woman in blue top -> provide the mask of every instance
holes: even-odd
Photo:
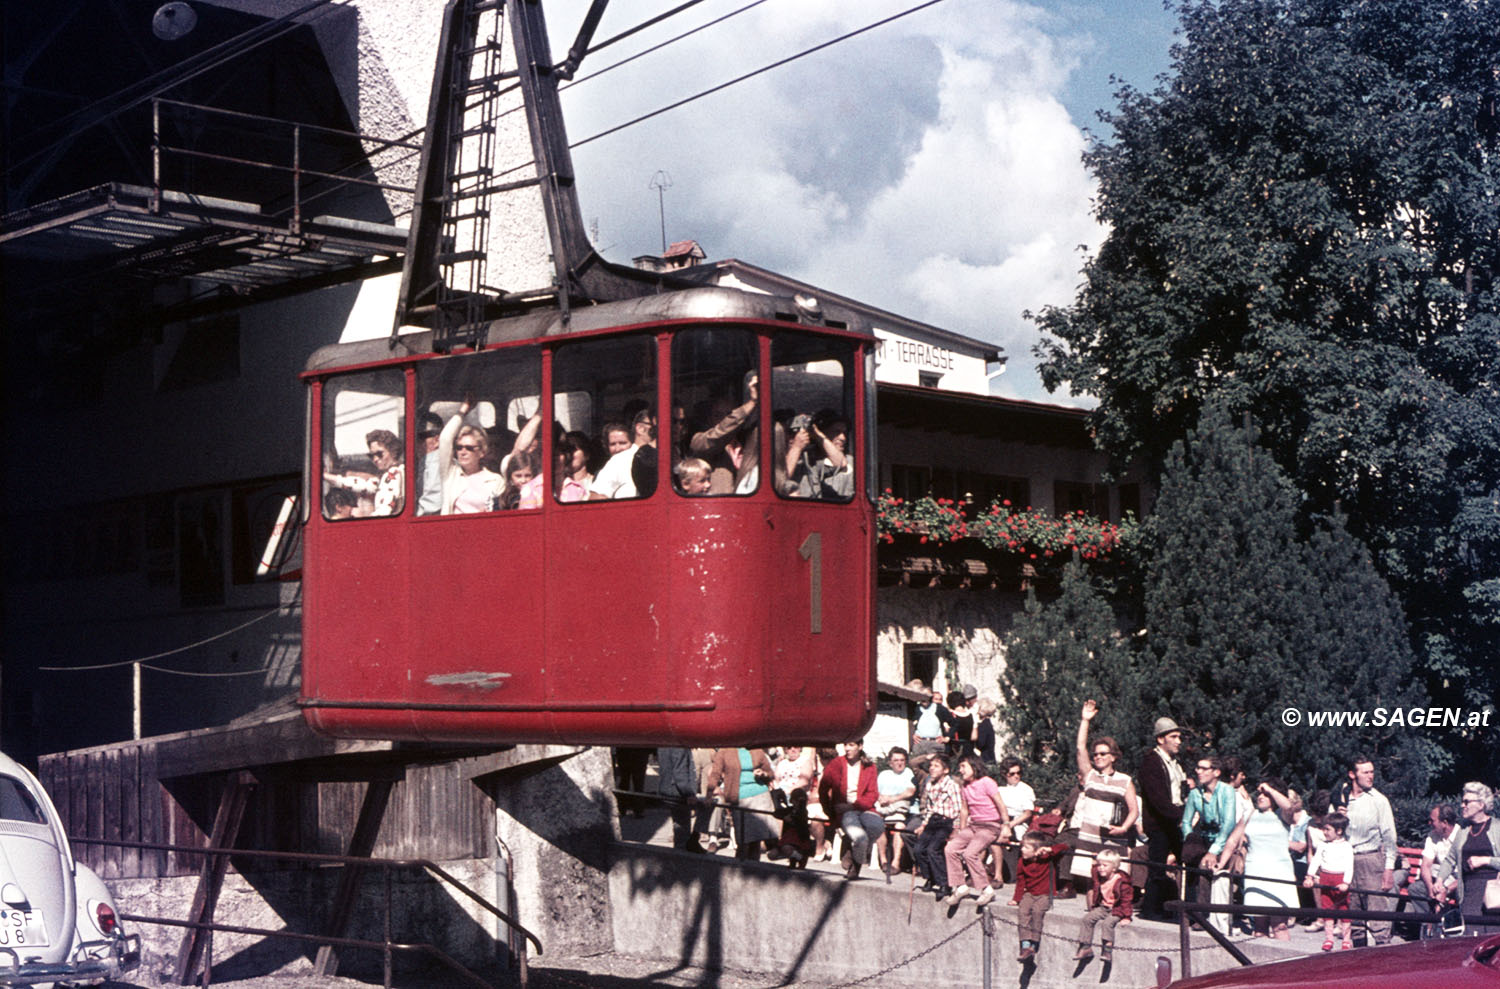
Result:
[[[775,839],[774,808],[768,785],[774,777],[774,767],[763,749],[723,748],[716,750],[707,783],[709,795],[719,799],[730,808],[737,843],[736,858],[758,861],[763,842]]]

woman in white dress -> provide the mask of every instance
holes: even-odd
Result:
[[[1225,854],[1226,859],[1241,842],[1245,843],[1244,890],[1244,906],[1295,908],[1299,905],[1296,877],[1290,850],[1290,825],[1286,822],[1292,812],[1292,802],[1285,792],[1285,784],[1272,778],[1261,782],[1254,793],[1254,811],[1240,820],[1226,845]],[[1288,940],[1288,920],[1284,917],[1254,917],[1253,922],[1253,937],[1265,937],[1269,927],[1270,935],[1281,940]]]

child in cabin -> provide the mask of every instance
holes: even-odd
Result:
[[[1012,904],[1019,906],[1018,920],[1020,945],[1018,960],[1023,964],[1033,959],[1039,949],[1045,914],[1051,907],[1054,888],[1053,862],[1070,849],[1065,842],[1047,846],[1042,836],[1035,832],[1028,832],[1021,840],[1020,858],[1017,866]]]
[[[674,478],[680,492],[689,496],[707,495],[711,486],[710,478],[711,468],[707,461],[694,457],[687,457],[677,463],[673,469]]]
[[[512,454],[506,464],[504,486],[491,505],[491,510],[512,510],[523,507],[539,507],[539,503],[522,506],[521,501],[523,492],[532,481],[541,474],[538,457],[528,451],[521,451]]]
[[[1121,868],[1121,853],[1114,848],[1106,847],[1096,854],[1087,901],[1088,909],[1080,923],[1078,948],[1074,960],[1086,960],[1093,957],[1092,942],[1095,929],[1102,921],[1100,960],[1105,963],[1112,961],[1112,949],[1117,925],[1130,923],[1134,890],[1127,871]]]
[[[1352,847],[1346,837],[1349,820],[1346,814],[1334,810],[1322,818],[1323,841],[1313,854],[1304,886],[1311,888],[1316,884],[1319,888],[1319,907],[1328,910],[1348,911],[1349,906],[1349,888],[1354,868]],[[1324,919],[1325,939],[1322,945],[1322,951],[1333,951],[1335,923],[1340,927],[1342,951],[1352,949],[1350,921],[1328,917]]]

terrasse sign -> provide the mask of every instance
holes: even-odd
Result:
[[[982,394],[986,392],[985,361],[983,354],[950,347],[927,340],[895,334],[876,327],[877,379],[882,382],[896,384],[929,384],[936,377],[935,386],[943,390],[964,391]]]
[[[955,354],[950,350],[923,342],[899,338],[880,339],[876,345],[877,360],[913,365],[923,369],[949,371],[955,369]]]

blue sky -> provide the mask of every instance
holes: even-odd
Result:
[[[1167,67],[1175,20],[1156,0],[1076,0],[1039,4],[992,0],[947,0],[661,116],[584,145],[574,152],[583,212],[605,257],[619,262],[660,249],[660,217],[651,179],[660,169],[671,176],[665,199],[667,238],[699,240],[711,258],[736,257],[1000,346],[1011,360],[996,389],[1007,396],[1053,401],[1069,400],[1042,390],[1029,352],[1037,337],[1021,311],[1072,301],[1081,261],[1079,245],[1096,248],[1103,234],[1088,212],[1094,185],[1079,161],[1096,108],[1112,105],[1111,74],[1147,90]],[[709,0],[656,28],[590,56],[563,102],[571,140],[576,141],[912,6],[918,0],[770,0],[721,24],[594,79],[584,78],[627,56],[742,6],[748,0]],[[615,0],[595,36],[605,39],[671,6],[666,0]],[[556,57],[567,51],[588,0],[551,0],[546,11]]]

